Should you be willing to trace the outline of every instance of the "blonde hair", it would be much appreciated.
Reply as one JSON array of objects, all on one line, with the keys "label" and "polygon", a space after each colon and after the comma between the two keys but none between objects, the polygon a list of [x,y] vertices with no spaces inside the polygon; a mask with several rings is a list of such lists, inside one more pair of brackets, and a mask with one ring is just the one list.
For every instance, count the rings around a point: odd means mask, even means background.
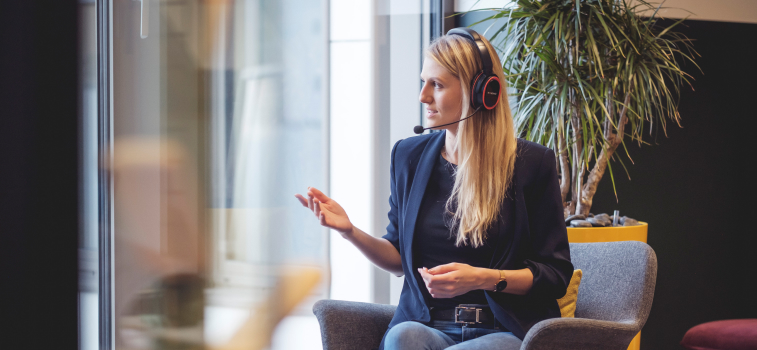
[{"label": "blonde hair", "polygon": [[[456,142],[453,147],[457,152],[459,159],[452,193],[446,204],[446,211],[452,215],[452,229],[457,225],[456,246],[471,244],[474,248],[482,246],[486,237],[486,232],[498,219],[501,206],[512,180],[517,146],[513,120],[506,92],[506,84],[500,62],[495,50],[487,40],[481,36],[491,56],[493,74],[498,76],[501,84],[499,104],[492,110],[480,109],[476,116],[459,123]],[[426,54],[459,79],[462,86],[462,108],[461,117],[469,115],[472,111],[470,105],[470,82],[483,69],[479,51],[473,42],[466,38],[456,35],[446,35],[440,37],[431,43]]]}]

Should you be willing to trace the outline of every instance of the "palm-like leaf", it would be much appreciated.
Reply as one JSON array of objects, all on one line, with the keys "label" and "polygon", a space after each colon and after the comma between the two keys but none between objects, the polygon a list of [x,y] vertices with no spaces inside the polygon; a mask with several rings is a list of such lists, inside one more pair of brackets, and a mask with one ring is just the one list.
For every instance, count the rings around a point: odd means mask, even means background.
[{"label": "palm-like leaf", "polygon": [[664,131],[669,120],[679,124],[678,96],[682,83],[690,84],[691,76],[680,69],[684,60],[696,64],[693,58],[696,54],[689,39],[673,30],[682,20],[667,27],[658,26],[657,7],[640,0],[632,6],[625,0],[519,0],[512,6],[496,10],[495,14],[481,21],[495,20],[486,33],[500,54],[510,90],[511,101],[516,127],[522,137],[552,147],[559,154],[563,199],[573,213],[588,213],[596,187],[611,159],[617,159],[615,152],[627,136],[631,141],[641,143],[645,131],[653,132],[658,126]]}]

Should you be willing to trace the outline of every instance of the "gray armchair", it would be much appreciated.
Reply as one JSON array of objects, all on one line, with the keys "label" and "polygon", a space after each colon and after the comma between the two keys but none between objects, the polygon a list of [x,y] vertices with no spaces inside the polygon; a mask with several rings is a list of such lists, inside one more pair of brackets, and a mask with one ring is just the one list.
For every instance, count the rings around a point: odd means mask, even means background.
[{"label": "gray armchair", "polygon": [[[648,317],[651,308],[656,280],[657,262],[655,253],[647,244],[633,241],[601,243],[570,243],[572,261],[576,269],[583,269],[583,276],[579,290],[575,318],[559,318],[544,320],[530,329],[520,346],[520,350],[561,350],[626,349],[633,338],[642,328]],[[313,306],[320,325],[324,350],[361,349],[374,349],[378,347],[394,312],[395,306],[322,299]]]}]

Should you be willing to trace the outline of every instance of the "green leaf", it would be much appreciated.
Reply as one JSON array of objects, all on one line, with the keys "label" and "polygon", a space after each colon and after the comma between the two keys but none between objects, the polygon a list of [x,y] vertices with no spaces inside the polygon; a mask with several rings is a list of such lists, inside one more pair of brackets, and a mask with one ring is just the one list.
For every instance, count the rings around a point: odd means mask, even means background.
[{"label": "green leaf", "polygon": [[[609,146],[604,130],[618,132],[620,113],[625,109],[627,121],[623,134],[617,134],[624,151],[618,151],[606,162],[615,189],[611,161],[617,159],[628,176],[628,170],[622,158],[630,159],[626,139],[644,146],[650,144],[643,139],[660,130],[666,132],[667,122],[679,123],[681,117],[678,111],[681,84],[692,86],[693,78],[684,68],[686,63],[701,71],[694,59],[700,55],[693,49],[692,40],[674,31],[677,24],[661,28],[657,23],[660,7],[641,0],[630,3],[626,0],[517,0],[514,6],[496,10],[493,15],[477,23],[489,23],[485,33],[500,56],[507,84],[518,91],[510,96],[513,119],[518,135],[557,149],[557,134],[565,138],[570,164],[580,160],[582,169],[597,163],[600,153]],[[570,118],[577,111],[580,118],[577,125],[571,125]],[[582,153],[574,155],[573,146]],[[583,135],[579,146],[578,132]]]}]

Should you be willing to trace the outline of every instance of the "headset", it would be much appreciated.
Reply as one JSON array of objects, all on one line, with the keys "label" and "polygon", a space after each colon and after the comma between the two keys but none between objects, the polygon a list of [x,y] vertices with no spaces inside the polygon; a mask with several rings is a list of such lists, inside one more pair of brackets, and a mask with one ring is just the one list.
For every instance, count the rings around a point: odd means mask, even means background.
[{"label": "headset", "polygon": [[446,35],[458,35],[466,38],[472,41],[474,45],[478,48],[483,67],[482,71],[477,74],[471,82],[471,91],[470,102],[475,111],[468,116],[457,121],[437,126],[424,128],[422,125],[415,126],[413,130],[416,134],[420,134],[428,129],[437,128],[461,122],[473,116],[482,108],[489,110],[494,109],[499,102],[500,96],[501,84],[499,78],[492,72],[492,62],[488,50],[480,36],[476,31],[463,27],[450,29]]},{"label": "headset", "polygon": [[501,84],[499,78],[492,72],[492,62],[490,55],[486,46],[478,33],[470,28],[462,27],[450,29],[446,35],[456,35],[464,37],[470,40],[478,48],[483,67],[482,71],[477,74],[471,82],[471,96],[470,98],[471,106],[476,109],[484,108],[490,110],[496,107],[500,99]]}]

